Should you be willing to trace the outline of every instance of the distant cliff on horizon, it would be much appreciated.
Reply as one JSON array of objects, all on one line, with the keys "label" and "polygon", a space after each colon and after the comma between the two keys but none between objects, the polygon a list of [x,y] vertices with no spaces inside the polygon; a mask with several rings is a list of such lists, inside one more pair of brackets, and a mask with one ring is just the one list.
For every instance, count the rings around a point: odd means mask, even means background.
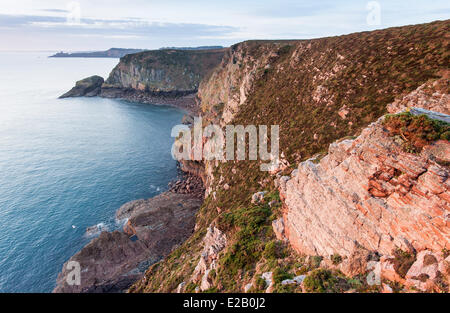
[{"label": "distant cliff on horizon", "polygon": [[[145,49],[138,49],[116,48],[111,48],[105,51],[94,51],[78,52],[74,52],[70,53],[62,51],[48,57],[57,58],[111,58],[121,58],[129,54],[133,54],[151,50]],[[162,47],[157,50],[185,50],[189,51],[204,50],[216,50],[223,49],[223,46],[200,46],[196,47]]]},{"label": "distant cliff on horizon", "polygon": [[62,52],[62,51],[50,56],[56,58],[63,58],[67,57],[76,58],[76,57],[81,58],[121,58],[126,55],[146,51],[145,49],[134,49],[116,48],[112,48],[105,51],[78,52],[70,53]]}]

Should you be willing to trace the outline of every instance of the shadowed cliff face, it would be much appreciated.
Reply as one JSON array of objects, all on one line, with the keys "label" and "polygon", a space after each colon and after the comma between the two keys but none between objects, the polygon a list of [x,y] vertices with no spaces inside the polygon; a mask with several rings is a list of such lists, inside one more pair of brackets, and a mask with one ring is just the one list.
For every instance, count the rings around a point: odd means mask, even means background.
[{"label": "shadowed cliff face", "polygon": [[140,53],[127,55],[121,59],[119,63],[113,70],[103,86],[105,88],[128,88],[155,93],[176,93],[185,94],[197,92],[200,81],[206,77],[221,61],[224,54],[225,49],[218,50],[203,50],[195,51],[173,50],[168,50],[148,51]]},{"label": "shadowed cliff face", "polygon": [[[197,216],[196,231],[187,241],[156,266],[150,267],[143,278],[131,287],[132,292],[181,291],[207,290],[224,292],[263,291],[312,291],[319,290],[306,278],[306,285],[295,284],[288,286],[280,284],[283,276],[292,278],[300,273],[314,275],[317,267],[327,267],[327,275],[342,283],[327,291],[345,291],[351,289],[359,291],[381,291],[382,286],[369,287],[364,279],[356,284],[340,274],[333,272],[342,257],[349,256],[346,263],[348,275],[354,275],[365,270],[366,261],[379,259],[380,255],[367,249],[379,249],[383,255],[396,246],[403,249],[408,248],[387,236],[401,237],[401,234],[381,227],[373,237],[369,226],[363,234],[352,228],[332,238],[346,237],[347,242],[360,240],[365,252],[355,251],[355,262],[349,262],[353,247],[346,247],[340,242],[333,246],[321,242],[317,232],[311,232],[307,242],[315,249],[303,249],[299,238],[290,235],[291,242],[277,240],[271,226],[274,219],[275,232],[280,231],[283,203],[274,184],[280,177],[288,175],[302,162],[317,154],[325,155],[331,143],[345,137],[356,138],[368,125],[387,113],[387,106],[397,100],[399,105],[415,106],[403,98],[423,85],[439,80],[441,96],[429,108],[447,104],[448,81],[444,74],[448,69],[450,21],[438,22],[313,40],[295,41],[249,41],[232,46],[213,73],[201,83],[198,94],[200,99],[203,118],[223,126],[228,123],[236,125],[280,125],[280,150],[285,166],[276,174],[259,171],[260,162],[250,161],[222,162],[204,161],[205,175],[206,199]],[[392,280],[400,271],[404,277],[416,259],[415,251],[384,256],[385,273],[392,268]],[[212,229],[226,239],[226,246],[221,245],[208,260],[198,260],[204,248],[214,244],[205,239]],[[401,159],[405,165],[418,161],[432,168],[428,155],[421,158],[406,154],[398,154],[394,148],[392,159]],[[311,208],[311,216],[304,220],[291,220],[306,225],[319,225],[321,221]],[[416,249],[430,248],[434,250],[447,246],[447,241],[436,244],[427,239]],[[441,272],[435,276],[445,275],[444,253],[436,256]],[[259,203],[251,202],[252,195],[260,191],[268,191]],[[368,163],[369,169],[361,169],[360,177],[366,177],[368,182],[373,170]],[[336,219],[346,213],[337,205],[331,208]],[[366,191],[369,199],[357,200],[378,203],[382,201]],[[443,178],[430,170],[426,177],[438,180]],[[350,212],[357,209],[351,197],[347,204],[351,207]],[[323,256],[305,257],[304,253],[319,253]],[[435,208],[442,199],[436,198],[431,206]],[[381,248],[377,241],[381,237],[386,240]],[[417,253],[417,262],[428,252]],[[407,214],[404,218],[414,220],[416,216]],[[316,190],[305,190],[312,197]],[[407,204],[415,207],[419,204],[412,201]],[[420,263],[414,267],[419,274]],[[262,276],[268,284],[261,282]],[[292,186],[291,195],[296,192]],[[374,157],[375,162],[383,162]]]}]

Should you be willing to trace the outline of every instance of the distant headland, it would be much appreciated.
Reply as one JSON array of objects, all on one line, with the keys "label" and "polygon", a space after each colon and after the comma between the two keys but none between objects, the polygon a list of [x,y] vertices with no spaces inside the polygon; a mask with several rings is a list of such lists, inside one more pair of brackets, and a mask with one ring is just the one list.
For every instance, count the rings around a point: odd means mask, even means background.
[{"label": "distant headland", "polygon": [[[149,51],[146,49],[138,49],[116,48],[111,48],[105,51],[96,51],[76,52],[70,53],[62,51],[48,57],[61,58],[68,58],[66,57],[73,58],[121,58],[128,54],[140,53],[138,52]],[[158,50],[207,50],[222,49],[222,46],[200,46],[198,47],[164,47]]]},{"label": "distant headland", "polygon": [[105,51],[99,51],[81,52],[67,53],[62,51],[50,56],[51,57],[59,57],[57,58],[65,57],[69,57],[76,58],[74,57],[83,58],[120,58],[128,54],[131,54],[141,52],[146,50],[144,49],[132,49],[116,48],[112,48]]}]

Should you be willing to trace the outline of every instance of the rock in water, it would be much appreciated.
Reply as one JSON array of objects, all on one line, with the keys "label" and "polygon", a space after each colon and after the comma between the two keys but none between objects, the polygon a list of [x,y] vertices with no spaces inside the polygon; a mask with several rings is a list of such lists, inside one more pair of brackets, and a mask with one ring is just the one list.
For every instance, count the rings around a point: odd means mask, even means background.
[{"label": "rock in water", "polygon": [[105,80],[99,76],[95,75],[90,77],[89,77],[76,82],[76,85],[69,91],[61,96],[59,97],[61,98],[76,97],[80,97],[84,96],[89,97],[93,97],[99,95],[101,91],[101,87]]}]

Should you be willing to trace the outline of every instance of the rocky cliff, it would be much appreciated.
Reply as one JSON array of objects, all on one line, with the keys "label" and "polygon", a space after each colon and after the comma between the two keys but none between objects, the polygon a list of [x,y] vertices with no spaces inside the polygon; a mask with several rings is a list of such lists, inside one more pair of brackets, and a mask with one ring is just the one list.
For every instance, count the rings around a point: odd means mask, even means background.
[{"label": "rocky cliff", "polygon": [[[232,46],[212,74],[201,82],[198,94],[203,120],[221,125],[280,125],[281,168],[269,173],[259,171],[260,161],[203,161],[207,196],[197,216],[194,234],[182,245],[158,264],[149,268],[144,277],[130,288],[130,292],[256,291],[279,292],[409,291],[413,288],[439,290],[448,288],[448,210],[448,163],[441,157],[448,152],[448,137],[437,138],[424,132],[425,143],[412,135],[391,135],[381,120],[371,125],[387,113],[413,106],[448,112],[449,21],[438,22],[313,40],[295,41],[249,41]],[[383,268],[383,280],[372,284],[365,278]]]},{"label": "rocky cliff", "polygon": [[[167,95],[192,93],[198,90],[195,106],[199,107],[204,124],[233,125],[280,125],[280,168],[269,172],[260,171],[261,161],[183,161],[183,170],[201,177],[206,188],[204,201],[196,215],[193,231],[184,242],[147,270],[130,288],[129,292],[303,292],[385,292],[419,290],[448,291],[449,208],[448,161],[448,124],[434,119],[438,114],[428,113],[433,119],[408,113],[384,117],[388,112],[395,113],[417,107],[449,114],[449,43],[450,21],[437,22],[312,40],[284,41],[247,41],[202,57],[214,59],[200,77],[195,64],[187,65],[184,52],[164,51],[159,55],[143,53],[123,58],[102,88],[102,95],[121,96],[130,91],[134,95]],[[140,221],[151,222],[145,218],[130,218],[125,231],[131,235],[148,228]],[[200,142],[207,146],[208,137]]]},{"label": "rocky cliff", "polygon": [[[288,241],[296,251],[312,255],[328,256],[336,254],[346,258],[340,270],[350,275],[360,274],[349,263],[354,262],[355,252],[360,249],[373,252],[384,257],[384,261],[396,258],[393,254],[398,249],[413,254],[424,251],[437,260],[443,270],[442,275],[449,275],[443,251],[448,251],[450,247],[450,192],[449,177],[450,145],[446,134],[444,140],[438,140],[424,146],[419,154],[405,151],[405,140],[391,136],[383,118],[362,131],[358,139],[347,139],[331,144],[327,155],[317,162],[313,159],[301,163],[291,176],[280,178],[280,195],[284,202],[282,218],[278,223],[282,224],[277,233],[279,239]],[[413,286],[419,285],[411,278],[408,283]],[[363,273],[368,269],[367,265],[359,269]],[[443,132],[449,132],[450,126],[449,122]],[[433,278],[437,277],[435,269]],[[446,117],[450,123],[450,116]]]},{"label": "rocky cliff", "polygon": [[381,254],[389,254],[396,248],[421,250],[428,249],[438,252],[444,249],[450,249],[449,217],[450,211],[450,191],[448,167],[439,164],[439,160],[444,164],[450,162],[450,143],[446,140],[439,140],[424,147],[420,154],[405,152],[399,140],[389,136],[389,131],[383,127],[383,121],[381,120],[363,130],[362,134],[355,139],[347,139],[331,144],[327,155],[319,161],[312,159],[301,163],[291,176],[281,178],[280,193],[285,205],[283,212],[285,235],[296,250],[310,254],[327,256],[336,253],[345,256],[350,256],[356,242],[370,250],[377,251]]},{"label": "rocky cliff", "polygon": [[225,49],[219,49],[217,50],[162,50],[148,51],[135,54],[127,55],[121,59],[119,63],[113,70],[103,86],[101,95],[105,97],[119,97],[130,98],[134,100],[159,103],[158,99],[169,101],[171,99],[185,97],[189,105],[193,107],[194,97],[186,97],[197,92],[200,82],[207,77],[217,65],[221,62]]},{"label": "rocky cliff", "polygon": [[212,72],[220,63],[227,49],[189,50],[169,49],[165,50],[154,50],[124,55],[118,64],[112,71],[105,82],[102,77],[94,76],[79,81],[73,89],[60,97],[100,96],[108,98],[121,98],[133,101],[145,103],[174,105],[195,112],[197,111],[196,95],[201,81],[208,78]]}]

